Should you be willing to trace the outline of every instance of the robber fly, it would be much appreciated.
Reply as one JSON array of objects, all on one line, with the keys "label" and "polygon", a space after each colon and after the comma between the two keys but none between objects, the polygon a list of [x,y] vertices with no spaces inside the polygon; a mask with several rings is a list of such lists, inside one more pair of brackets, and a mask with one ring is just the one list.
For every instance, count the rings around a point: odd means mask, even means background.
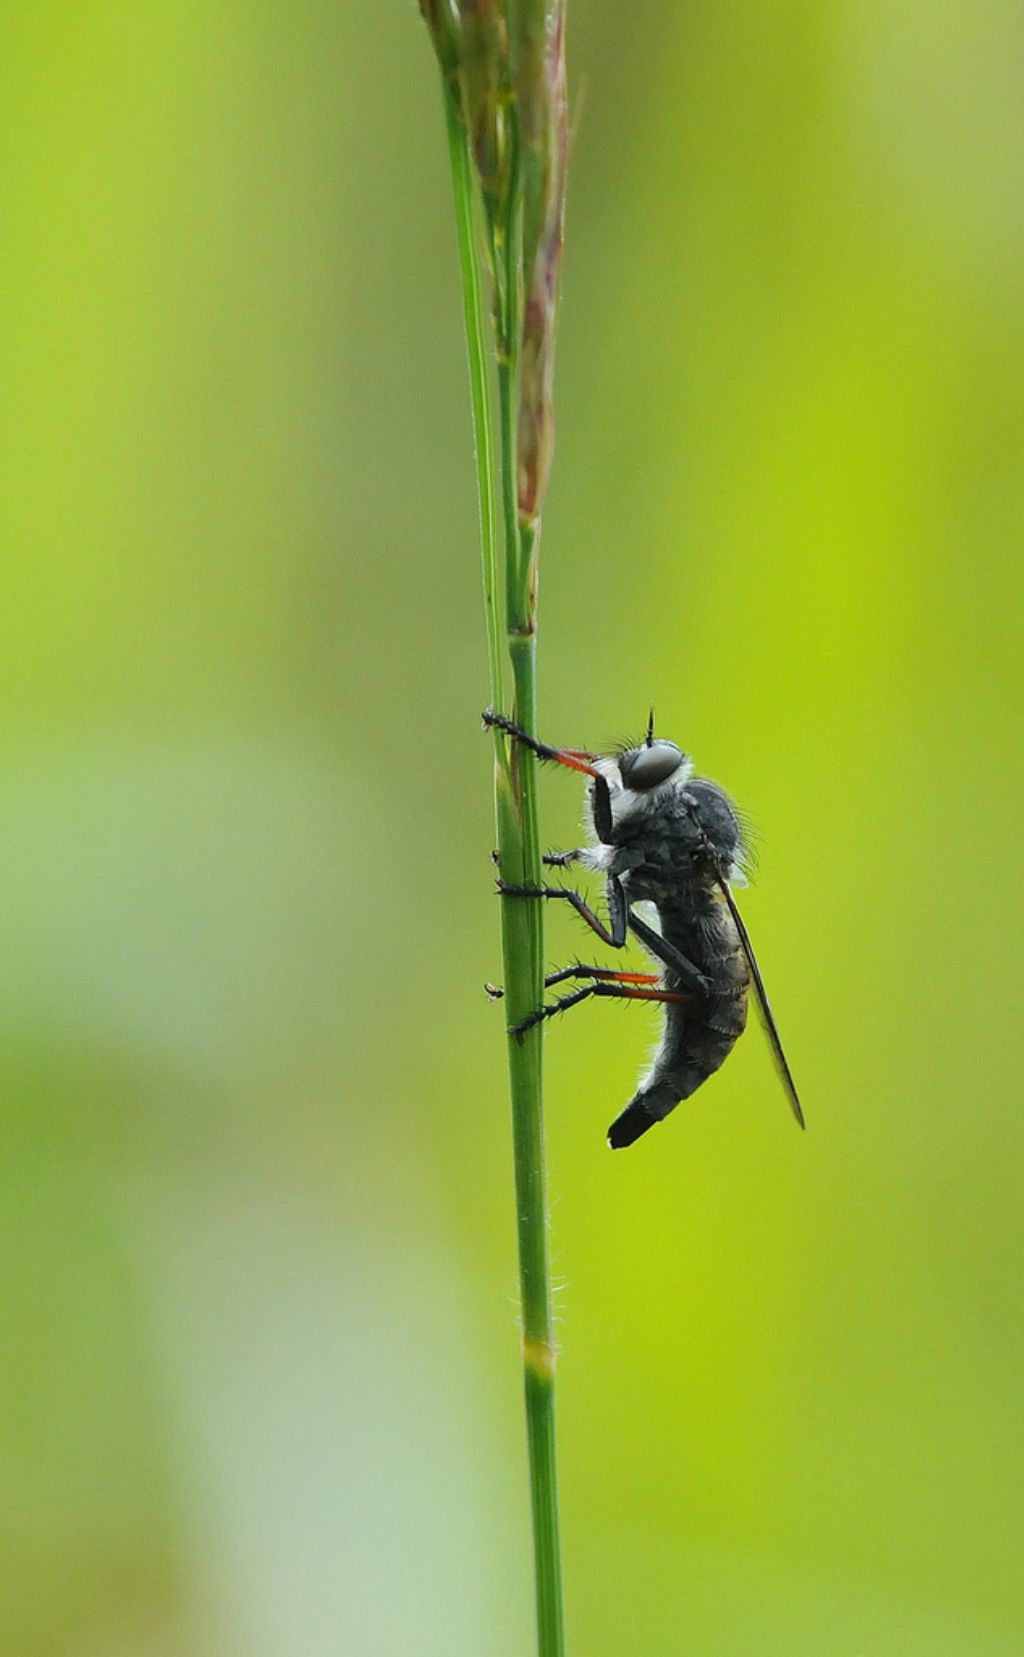
[{"label": "robber fly", "polygon": [[[498,884],[504,897],[566,900],[605,944],[622,949],[631,931],[662,968],[657,974],[623,972],[579,964],[547,976],[545,988],[574,979],[583,985],[536,1010],[512,1029],[516,1035],[592,996],[657,1001],[666,1007],[664,1032],[651,1068],[631,1101],[611,1125],[607,1139],[612,1148],[628,1147],[693,1093],[723,1064],[746,1025],[748,993],[752,988],[790,1106],[801,1128],[805,1120],[750,941],[730,887],[741,875],[742,839],[735,808],[719,785],[694,775],[691,759],[673,742],[655,738],[652,712],[644,742],[607,756],[542,744],[505,716],[488,710],[483,722],[504,732],[538,756],[589,777],[587,814],[596,844],[544,857],[544,863],[562,868],[576,862],[605,875],[609,926],[604,925],[579,892],[566,887]],[[657,930],[633,910],[640,901],[653,905],[659,924]]]}]

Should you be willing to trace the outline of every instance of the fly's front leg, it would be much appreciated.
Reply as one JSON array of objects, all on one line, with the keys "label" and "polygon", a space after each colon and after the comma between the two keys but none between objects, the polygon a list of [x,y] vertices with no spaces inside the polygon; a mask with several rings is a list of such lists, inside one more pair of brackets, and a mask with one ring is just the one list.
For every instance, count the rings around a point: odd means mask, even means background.
[{"label": "fly's front leg", "polygon": [[627,937],[628,909],[624,892],[619,877],[609,875],[606,889],[610,926],[606,927],[590,907],[580,893],[568,888],[544,886],[514,885],[498,880],[498,888],[504,897],[553,899],[566,901],[605,944],[614,948],[623,948]]},{"label": "fly's front leg", "polygon": [[482,716],[485,727],[499,729],[535,754],[540,760],[554,762],[592,778],[591,785],[594,829],[601,844],[612,844],[613,821],[610,790],[607,780],[594,764],[598,756],[587,750],[555,747],[541,742],[509,718],[493,710],[486,710]]},{"label": "fly's front leg", "polygon": [[[542,862],[545,866],[558,867],[566,867],[576,861],[583,855],[579,848],[565,851],[543,854]],[[491,860],[496,866],[500,866],[500,852],[497,848],[491,851]]]},{"label": "fly's front leg", "polygon": [[540,741],[511,719],[489,708],[482,715],[484,727],[499,729],[530,750],[541,760],[556,762],[584,773],[590,773],[592,762],[598,757],[587,750],[555,747]]},{"label": "fly's front leg", "polygon": [[554,867],[566,867],[578,860],[582,854],[581,849],[574,849],[566,851],[543,854],[542,861],[544,865]]}]

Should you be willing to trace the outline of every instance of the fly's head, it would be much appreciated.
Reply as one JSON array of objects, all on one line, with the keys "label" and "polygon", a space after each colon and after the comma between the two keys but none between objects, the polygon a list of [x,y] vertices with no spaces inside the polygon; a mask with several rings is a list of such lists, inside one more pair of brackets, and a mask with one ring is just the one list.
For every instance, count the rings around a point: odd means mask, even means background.
[{"label": "fly's head", "polygon": [[623,788],[639,794],[647,793],[668,783],[684,784],[692,773],[692,763],[687,755],[674,743],[665,739],[656,739],[654,733],[654,711],[652,707],[650,714],[645,739],[642,744],[627,747],[618,754],[618,770]]},{"label": "fly's head", "polygon": [[618,757],[618,768],[623,787],[637,793],[645,793],[670,782],[684,783],[692,772],[692,762],[676,744],[664,739],[657,739],[638,747],[626,749]]},{"label": "fly's head", "polygon": [[[594,768],[607,783],[612,822],[616,829],[625,829],[627,824],[641,824],[656,815],[678,791],[683,790],[693,773],[692,761],[678,745],[668,740],[654,738],[653,711],[644,740],[623,745],[614,755],[596,758]],[[594,822],[594,783],[590,795],[591,818]]]}]

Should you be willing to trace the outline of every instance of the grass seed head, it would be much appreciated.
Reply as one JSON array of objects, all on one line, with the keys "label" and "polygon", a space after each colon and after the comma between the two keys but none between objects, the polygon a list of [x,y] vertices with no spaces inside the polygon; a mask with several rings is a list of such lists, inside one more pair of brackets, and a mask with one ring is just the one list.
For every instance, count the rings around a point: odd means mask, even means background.
[{"label": "grass seed head", "polygon": [[505,336],[504,347],[518,362],[517,442],[518,446],[517,498],[520,524],[529,531],[537,528],[550,470],[554,440],[553,382],[555,329],[562,251],[565,191],[569,141],[564,43],[566,0],[418,0],[443,71],[457,89],[461,118],[470,148],[489,232],[491,248],[519,246],[519,312],[503,321],[500,289],[494,289],[498,332],[510,322],[517,339]]},{"label": "grass seed head", "polygon": [[510,133],[508,115],[511,98],[508,30],[504,5],[497,0],[458,0],[461,21],[460,72],[464,113],[482,195],[490,224],[498,224],[507,213],[511,168]]},{"label": "grass seed head", "polygon": [[457,72],[459,48],[459,29],[458,6],[455,0],[419,0],[420,9],[429,31],[443,72],[447,75]]},{"label": "grass seed head", "polygon": [[532,0],[522,7],[518,45],[514,68],[523,169],[523,257],[525,296],[523,315],[518,422],[518,499],[520,519],[524,526],[534,527],[539,516],[549,476],[554,440],[553,384],[555,331],[562,250],[568,149],[568,114],[564,46],[565,0]]}]

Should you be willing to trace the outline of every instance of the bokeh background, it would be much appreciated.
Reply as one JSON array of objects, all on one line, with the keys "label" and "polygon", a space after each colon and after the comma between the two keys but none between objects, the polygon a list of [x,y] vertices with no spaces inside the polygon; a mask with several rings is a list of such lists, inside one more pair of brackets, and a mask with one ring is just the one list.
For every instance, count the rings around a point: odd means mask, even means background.
[{"label": "bokeh background", "polygon": [[[2,722],[0,1049],[0,1437],[4,1650],[17,1657],[510,1657],[530,1651],[532,1623],[517,1345],[509,1132],[499,1022],[479,986],[498,973],[488,750],[476,719],[486,694],[468,413],[449,192],[435,64],[413,3],[10,3],[0,19]],[[1024,110],[1019,7],[836,0],[623,6],[570,0],[576,126],[558,386],[559,438],[543,552],[542,715],[555,740],[599,745],[657,715],[761,827],[761,876],[744,903],[806,1103],[810,1132],[796,1134],[755,1028],[715,1082],[628,1155],[603,1146],[655,1032],[647,1010],[589,1005],[550,1032],[548,1109],[561,1344],[560,1422],[571,1649],[588,1657],[1008,1657],[1022,1650],[1021,763]],[[558,774],[544,778],[545,840],[575,841],[579,791]],[[551,917],[552,962],[581,947],[571,917]]]}]

